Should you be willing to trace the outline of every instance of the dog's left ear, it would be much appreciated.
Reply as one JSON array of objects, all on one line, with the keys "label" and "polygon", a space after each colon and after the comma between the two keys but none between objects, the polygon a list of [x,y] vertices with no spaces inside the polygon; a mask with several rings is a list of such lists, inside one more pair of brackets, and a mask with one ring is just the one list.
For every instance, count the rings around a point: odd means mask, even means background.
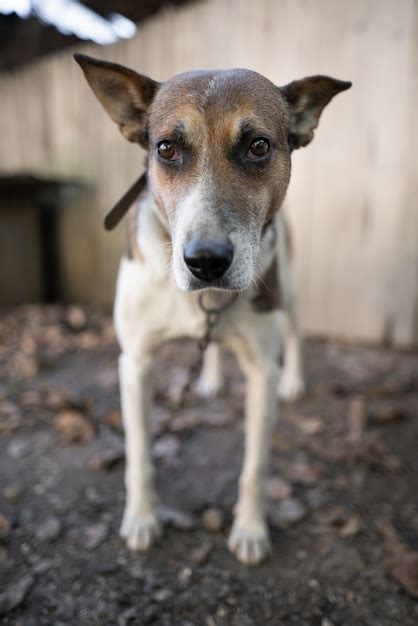
[{"label": "dog's left ear", "polygon": [[148,108],[161,84],[149,78],[118,64],[100,60],[81,54],[75,54],[74,58],[81,67],[90,86],[103,107],[118,126],[124,137],[130,141],[139,143],[146,148],[147,140],[145,134]]},{"label": "dog's left ear", "polygon": [[303,147],[309,144],[313,138],[314,134],[314,130],[318,124],[320,116],[324,108],[335,95],[350,88],[352,84],[351,82],[338,80],[327,76],[318,75],[291,82],[279,89],[289,108],[290,118],[289,141],[292,148],[298,148]]}]

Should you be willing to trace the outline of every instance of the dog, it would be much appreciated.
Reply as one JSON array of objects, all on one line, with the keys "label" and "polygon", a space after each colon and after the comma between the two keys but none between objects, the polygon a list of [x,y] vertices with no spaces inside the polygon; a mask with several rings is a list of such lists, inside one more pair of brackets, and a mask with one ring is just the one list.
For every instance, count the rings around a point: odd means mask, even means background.
[{"label": "dog", "polygon": [[[289,184],[292,151],[311,143],[322,111],[335,95],[349,88],[352,83],[321,75],[304,78],[279,87],[256,72],[244,69],[187,72],[160,83],[123,66],[81,55],[74,55],[94,93],[126,139],[147,149],[146,170],[131,227],[129,253],[120,261],[114,315],[116,333],[120,345],[119,372],[123,422],[126,435],[126,504],[120,533],[131,550],[147,550],[161,534],[156,507],[148,421],[151,399],[150,369],[155,350],[163,341],[181,336],[199,338],[205,335],[208,317],[215,311],[217,325],[213,324],[197,389],[203,396],[215,395],[221,383],[217,343],[233,351],[246,378],[245,452],[234,519],[228,542],[229,549],[242,563],[257,564],[269,554],[270,546],[266,516],[265,478],[268,468],[269,442],[277,415],[277,388],[287,399],[297,396],[304,388],[295,301],[290,276],[286,228],[280,210]],[[279,387],[281,347],[284,343],[284,366]]]}]

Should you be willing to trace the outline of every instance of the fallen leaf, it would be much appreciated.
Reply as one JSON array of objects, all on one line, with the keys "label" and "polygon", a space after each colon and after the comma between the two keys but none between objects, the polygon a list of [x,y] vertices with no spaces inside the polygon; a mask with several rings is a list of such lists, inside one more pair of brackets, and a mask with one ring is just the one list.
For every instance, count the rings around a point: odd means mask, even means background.
[{"label": "fallen leaf", "polygon": [[340,529],[340,535],[345,538],[351,537],[355,535],[359,532],[361,528],[361,523],[359,515],[351,515],[343,525]]},{"label": "fallen leaf", "polygon": [[373,409],[370,416],[370,421],[378,425],[383,425],[391,422],[403,420],[405,417],[405,413],[400,407],[393,404],[385,403]]},{"label": "fallen leaf", "polygon": [[40,365],[36,355],[28,354],[22,353],[24,352],[20,352],[15,355],[13,362],[13,366],[14,374],[19,378],[25,379],[29,379],[34,378],[38,374],[40,369]]},{"label": "fallen leaf", "polygon": [[320,512],[318,516],[319,525],[325,530],[329,530],[331,528],[337,528],[341,529],[347,523],[348,517],[347,511],[341,506],[337,505],[329,506],[326,510]]},{"label": "fallen leaf", "polygon": [[413,550],[404,542],[400,538],[395,528],[392,523],[386,519],[378,523],[378,529],[383,536],[387,558],[387,565],[393,577],[397,582],[401,586],[414,598],[418,598],[418,552]]},{"label": "fallen leaf", "polygon": [[3,541],[8,539],[11,533],[11,527],[12,529],[11,523],[7,517],[4,514],[0,513],[0,541],[4,540]]},{"label": "fallen leaf", "polygon": [[117,410],[114,410],[107,414],[105,418],[105,422],[112,428],[118,430],[122,429],[122,419],[121,412]]},{"label": "fallen leaf", "polygon": [[313,485],[317,483],[320,477],[320,473],[316,465],[304,460],[293,462],[283,467],[284,471],[291,482],[303,485]]},{"label": "fallen leaf", "polygon": [[21,426],[22,420],[18,413],[11,414],[5,415],[0,414],[0,435],[10,434],[15,431]]},{"label": "fallen leaf", "polygon": [[54,418],[53,423],[54,428],[59,432],[62,438],[65,443],[85,443],[91,440],[95,433],[94,427],[90,421],[81,412],[73,410],[65,410],[60,413]]},{"label": "fallen leaf", "polygon": [[348,408],[347,419],[348,433],[347,438],[350,443],[354,445],[359,444],[363,439],[367,418],[367,413],[365,399],[361,396],[357,396],[350,401]]},{"label": "fallen leaf", "polygon": [[123,448],[119,449],[107,450],[99,452],[90,459],[88,463],[88,468],[92,470],[97,471],[110,470],[125,459],[125,454]]},{"label": "fallen leaf", "polygon": [[288,482],[283,479],[279,477],[270,477],[267,481],[266,486],[266,490],[268,498],[272,500],[281,500],[290,497],[292,493],[292,486]]},{"label": "fallen leaf", "polygon": [[209,556],[213,548],[213,544],[209,541],[203,543],[198,547],[193,550],[190,555],[190,558],[193,564],[197,565],[201,565],[207,562]]},{"label": "fallen leaf", "polygon": [[318,418],[310,418],[298,417],[295,421],[299,429],[303,435],[310,436],[317,434],[322,431],[323,427],[322,420]]}]

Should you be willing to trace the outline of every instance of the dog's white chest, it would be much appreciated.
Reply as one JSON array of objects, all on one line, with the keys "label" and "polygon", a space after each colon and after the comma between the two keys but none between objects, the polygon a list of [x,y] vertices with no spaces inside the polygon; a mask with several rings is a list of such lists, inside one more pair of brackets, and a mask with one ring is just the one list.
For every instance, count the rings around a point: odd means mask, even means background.
[{"label": "dog's white chest", "polygon": [[117,296],[115,306],[115,326],[119,341],[124,345],[128,342],[145,340],[151,336],[158,342],[164,340],[182,336],[189,337],[201,337],[205,329],[205,315],[199,308],[195,295],[181,293],[167,277],[156,279],[155,275],[148,272],[145,267],[135,261],[123,259],[120,266],[117,285]]}]

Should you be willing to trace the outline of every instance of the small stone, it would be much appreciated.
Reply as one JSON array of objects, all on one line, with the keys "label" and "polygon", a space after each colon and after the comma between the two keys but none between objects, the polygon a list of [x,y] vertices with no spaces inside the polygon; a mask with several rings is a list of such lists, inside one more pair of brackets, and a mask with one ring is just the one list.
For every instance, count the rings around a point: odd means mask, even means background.
[{"label": "small stone", "polygon": [[36,574],[42,574],[46,572],[50,569],[52,565],[52,561],[46,559],[42,559],[37,561],[36,561],[32,567],[32,571]]},{"label": "small stone", "polygon": [[185,584],[189,582],[192,576],[192,569],[189,567],[185,567],[179,572],[178,576],[178,580],[182,583]]},{"label": "small stone", "polygon": [[0,615],[7,613],[20,605],[23,601],[34,582],[33,575],[27,574],[20,580],[9,585],[0,592]]},{"label": "small stone", "polygon": [[118,626],[128,626],[128,624],[133,624],[137,622],[138,616],[138,612],[136,607],[133,606],[126,609],[119,615],[118,620]]},{"label": "small stone", "polygon": [[31,447],[29,441],[21,439],[15,439],[14,441],[10,442],[7,448],[7,452],[9,456],[13,459],[17,460],[22,458],[28,455]]},{"label": "small stone", "polygon": [[84,547],[88,550],[93,550],[97,548],[106,538],[108,534],[109,530],[108,526],[103,523],[99,523],[92,525],[85,528],[85,537],[83,543]]},{"label": "small stone", "polygon": [[87,325],[87,316],[85,312],[81,307],[77,306],[72,306],[68,308],[66,316],[66,321],[70,329],[74,332],[79,332],[82,330],[84,330]]},{"label": "small stone", "polygon": [[172,460],[177,457],[180,450],[180,440],[175,435],[167,434],[158,439],[154,444],[152,448],[152,453],[155,459],[159,459],[168,460]]},{"label": "small stone", "polygon": [[154,600],[159,603],[163,603],[169,600],[173,596],[173,592],[169,589],[168,588],[164,588],[155,592],[154,596]]},{"label": "small stone", "polygon": [[175,528],[182,530],[190,530],[196,527],[196,522],[195,518],[191,515],[187,513],[170,507],[164,506],[160,506],[158,509],[158,516],[162,523],[173,526]]},{"label": "small stone", "polygon": [[323,618],[321,622],[321,626],[333,626],[333,623],[327,618]]},{"label": "small stone", "polygon": [[220,532],[223,527],[225,522],[223,513],[220,509],[214,508],[209,508],[202,514],[202,521],[204,526],[208,531],[213,532]]},{"label": "small stone", "polygon": [[55,517],[50,517],[45,520],[38,529],[35,534],[38,540],[43,541],[52,541],[56,539],[59,535],[61,531],[62,526],[60,520]]},{"label": "small stone", "polygon": [[285,529],[295,525],[299,523],[306,518],[308,511],[304,504],[295,498],[288,498],[279,502],[271,511],[271,515],[273,523],[280,528]]}]

